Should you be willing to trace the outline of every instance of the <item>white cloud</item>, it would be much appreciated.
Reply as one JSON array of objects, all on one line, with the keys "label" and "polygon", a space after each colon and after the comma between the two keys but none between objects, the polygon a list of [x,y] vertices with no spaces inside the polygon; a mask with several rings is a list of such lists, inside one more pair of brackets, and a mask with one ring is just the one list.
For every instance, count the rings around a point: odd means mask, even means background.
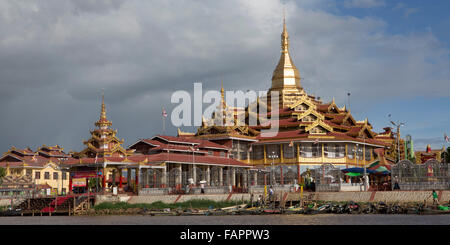
[{"label": "white cloud", "polygon": [[367,8],[382,7],[386,5],[384,1],[385,0],[345,0],[343,4],[344,7],[347,8]]},{"label": "white cloud", "polygon": [[[10,143],[20,147],[20,141],[35,144],[61,144],[67,148],[75,148],[81,145],[80,133],[88,137],[88,131],[97,117],[100,91],[104,88],[113,126],[119,130],[118,136],[130,141],[160,132],[162,123],[157,119],[163,105],[170,111],[170,93],[179,89],[192,90],[194,82],[204,82],[204,89],[218,89],[223,79],[225,89],[260,90],[269,89],[271,76],[280,55],[280,36],[282,25],[283,5],[278,1],[105,1],[84,3],[57,0],[41,2],[0,1],[0,8],[0,95],[0,114],[9,115],[9,119],[0,121],[0,133],[3,137],[1,148],[9,148]],[[312,92],[327,100],[334,96],[337,102],[343,103],[347,92],[351,92],[354,103],[372,103],[392,97],[425,96],[437,96],[448,97],[449,86],[449,50],[430,32],[392,35],[385,32],[388,23],[380,19],[337,16],[320,8],[329,1],[288,1],[286,5],[288,30],[290,35],[292,57],[302,77],[307,78],[302,83],[307,92]],[[64,137],[40,130],[40,126],[64,132]],[[40,123],[23,123],[25,116]],[[43,114],[38,113],[50,106],[51,110]],[[64,127],[60,127],[61,121],[57,118],[64,118]],[[20,128],[15,125],[20,121]]]}]

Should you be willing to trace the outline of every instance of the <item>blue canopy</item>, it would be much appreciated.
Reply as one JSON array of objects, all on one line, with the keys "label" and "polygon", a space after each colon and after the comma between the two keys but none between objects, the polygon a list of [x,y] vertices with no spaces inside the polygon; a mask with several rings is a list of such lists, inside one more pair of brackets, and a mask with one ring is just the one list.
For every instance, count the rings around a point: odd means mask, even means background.
[{"label": "blue canopy", "polygon": [[[349,168],[343,169],[340,171],[345,172],[360,173],[364,173],[364,168],[355,167],[353,168]],[[377,173],[377,171],[369,169],[366,168],[366,173],[370,174],[371,173]]]}]

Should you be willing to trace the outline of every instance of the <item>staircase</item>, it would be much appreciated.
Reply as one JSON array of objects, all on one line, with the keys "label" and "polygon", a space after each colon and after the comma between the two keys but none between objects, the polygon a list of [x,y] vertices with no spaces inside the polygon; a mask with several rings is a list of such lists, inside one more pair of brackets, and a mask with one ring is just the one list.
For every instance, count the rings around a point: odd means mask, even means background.
[{"label": "staircase", "polygon": [[83,196],[68,196],[60,197],[30,198],[25,200],[16,207],[21,210],[23,214],[31,214],[40,213],[41,215],[46,213],[50,215],[53,213],[68,214],[75,214],[73,215],[84,213],[88,210],[90,206],[89,201],[93,199],[93,195],[89,197],[85,195]]}]

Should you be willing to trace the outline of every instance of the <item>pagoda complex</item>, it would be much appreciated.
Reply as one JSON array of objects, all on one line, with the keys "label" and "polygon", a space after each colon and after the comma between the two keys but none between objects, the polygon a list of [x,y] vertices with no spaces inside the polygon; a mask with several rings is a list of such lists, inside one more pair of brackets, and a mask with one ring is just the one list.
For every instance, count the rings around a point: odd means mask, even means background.
[{"label": "pagoda complex", "polygon": [[[324,163],[330,163],[342,168],[353,166],[361,167],[375,161],[378,157],[374,150],[396,149],[393,145],[396,141],[391,133],[377,134],[367,118],[358,122],[352,115],[349,108],[338,106],[334,100],[324,104],[320,99],[306,93],[301,84],[300,74],[292,59],[289,49],[289,34],[284,20],[281,36],[281,56],[273,73],[271,86],[266,95],[260,97],[245,108],[228,108],[223,98],[223,86],[222,91],[222,115],[231,116],[235,122],[238,115],[245,112],[245,125],[238,126],[238,124],[218,126],[216,122],[218,113],[214,113],[211,119],[203,119],[203,123],[194,134],[178,131],[179,136],[199,138],[226,145],[232,149],[231,156],[236,159],[251,165],[260,167],[277,166],[279,182],[289,183],[300,177],[300,173],[308,169]],[[274,120],[278,120],[279,130],[275,136],[265,137],[261,132],[270,128]],[[279,92],[277,98],[271,98],[271,91]],[[261,115],[270,118],[266,121],[259,120]],[[257,121],[257,125],[249,125],[250,119]],[[391,162],[390,154],[382,154]],[[274,107],[270,103],[278,103],[278,107]],[[274,116],[279,119],[269,119]],[[395,153],[393,150],[387,153]],[[286,179],[286,175],[292,176]]]}]

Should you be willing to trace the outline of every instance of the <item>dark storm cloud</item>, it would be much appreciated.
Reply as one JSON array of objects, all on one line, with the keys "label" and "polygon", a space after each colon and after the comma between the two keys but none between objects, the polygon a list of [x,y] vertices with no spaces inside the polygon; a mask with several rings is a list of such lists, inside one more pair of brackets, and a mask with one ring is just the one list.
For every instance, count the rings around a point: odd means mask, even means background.
[{"label": "dark storm cloud", "polygon": [[[2,117],[0,124],[0,151],[5,151],[12,145],[19,147],[36,147],[42,144],[61,144],[67,149],[81,150],[83,138],[87,139],[100,110],[100,95],[104,89],[109,118],[118,132],[118,138],[125,138],[127,145],[142,137],[149,137],[162,131],[161,106],[170,111],[175,106],[170,103],[171,92],[182,89],[192,92],[194,82],[202,82],[204,91],[219,88],[222,80],[226,89],[263,90],[269,89],[271,76],[279,57],[283,5],[278,1],[267,0],[255,1],[123,1],[115,0],[93,1],[16,1],[0,1],[0,110]],[[437,91],[431,86],[416,82],[424,77],[434,76],[431,82],[447,88],[445,77],[449,74],[440,70],[448,65],[448,59],[436,58],[433,66],[427,65],[423,58],[434,57],[446,57],[448,50],[443,49],[432,34],[403,36],[390,36],[384,33],[386,22],[369,18],[339,17],[320,10],[322,5],[328,1],[286,1],[291,50],[294,61],[304,79],[302,83],[307,92],[313,92],[326,99],[336,95],[337,102],[343,102],[346,92],[350,89],[369,103],[402,90],[405,94],[442,93],[445,89]],[[168,120],[166,133],[176,133]],[[413,82],[418,86],[407,86],[406,81]],[[384,90],[388,85],[392,90]]]}]

